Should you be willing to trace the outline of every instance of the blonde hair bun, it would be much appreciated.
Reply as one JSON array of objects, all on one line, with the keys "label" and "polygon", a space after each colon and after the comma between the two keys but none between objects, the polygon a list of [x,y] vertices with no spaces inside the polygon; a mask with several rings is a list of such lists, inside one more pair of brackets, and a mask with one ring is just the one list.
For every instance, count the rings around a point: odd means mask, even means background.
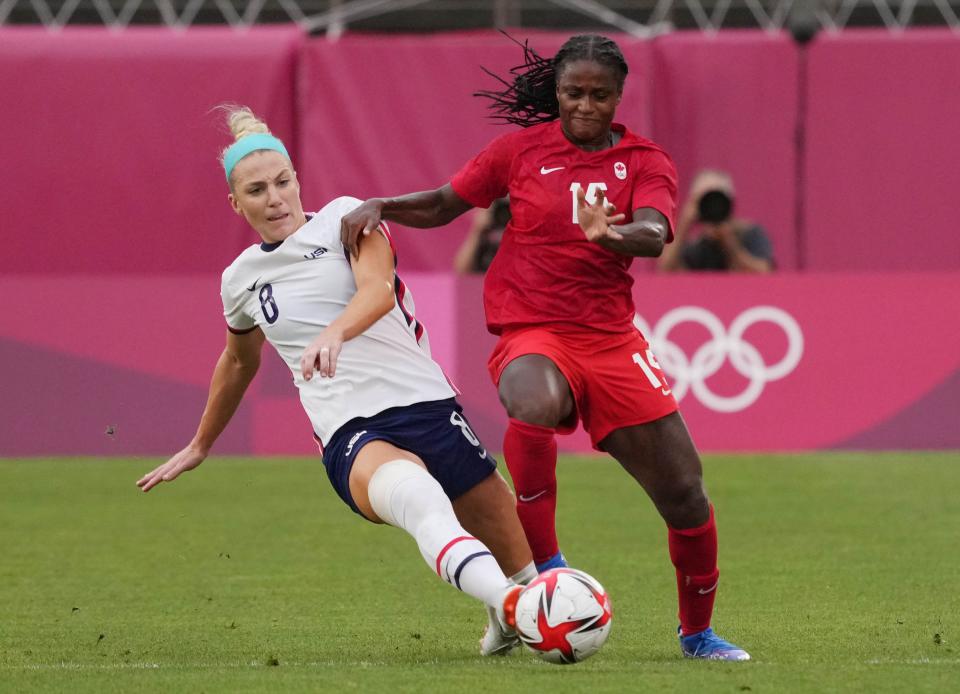
[{"label": "blonde hair bun", "polygon": [[271,134],[267,124],[256,116],[249,107],[243,106],[233,106],[226,109],[226,118],[227,124],[235,140],[239,140],[247,135],[256,133]]}]

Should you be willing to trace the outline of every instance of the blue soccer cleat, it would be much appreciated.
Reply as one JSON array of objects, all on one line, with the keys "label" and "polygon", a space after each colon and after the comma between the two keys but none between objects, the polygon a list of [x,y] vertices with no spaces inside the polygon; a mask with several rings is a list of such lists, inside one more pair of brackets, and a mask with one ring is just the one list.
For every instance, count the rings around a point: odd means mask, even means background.
[{"label": "blue soccer cleat", "polygon": [[558,568],[564,568],[568,567],[566,560],[561,551],[558,551],[555,555],[544,562],[536,564],[537,573],[542,573],[548,570]]},{"label": "blue soccer cleat", "polygon": [[712,660],[743,661],[750,660],[750,655],[742,649],[724,640],[715,634],[710,627],[704,631],[686,636],[679,635],[681,649],[685,657]]}]

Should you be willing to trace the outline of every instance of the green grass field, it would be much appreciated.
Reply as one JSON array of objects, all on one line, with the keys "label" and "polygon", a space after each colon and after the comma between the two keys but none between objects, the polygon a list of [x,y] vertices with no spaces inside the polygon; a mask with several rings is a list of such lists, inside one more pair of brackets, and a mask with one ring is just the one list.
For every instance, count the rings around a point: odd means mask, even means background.
[{"label": "green grass field", "polygon": [[750,664],[684,661],[675,642],[675,594],[664,529],[647,499],[616,465],[604,458],[566,458],[561,461],[559,527],[566,556],[605,583],[614,603],[614,628],[606,648],[590,661],[569,668],[547,665],[525,651],[497,660],[480,659],[475,648],[485,620],[480,606],[430,575],[408,536],[360,521],[333,495],[318,460],[211,459],[197,471],[144,496],[133,484],[154,460],[0,460],[0,691],[319,691],[660,692],[943,692],[960,690],[960,455],[889,452],[885,454],[706,457],[706,482],[718,511],[722,578],[714,625],[721,634],[752,651]]}]

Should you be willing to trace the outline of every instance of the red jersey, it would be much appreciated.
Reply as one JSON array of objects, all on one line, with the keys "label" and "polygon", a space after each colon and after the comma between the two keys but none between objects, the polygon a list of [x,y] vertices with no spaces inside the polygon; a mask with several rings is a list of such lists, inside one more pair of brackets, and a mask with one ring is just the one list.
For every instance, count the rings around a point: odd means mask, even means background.
[{"label": "red jersey", "polygon": [[616,146],[597,152],[582,151],[564,136],[559,120],[511,132],[496,138],[454,176],[450,184],[461,198],[475,207],[487,207],[497,198],[509,194],[512,217],[484,281],[484,304],[488,330],[499,335],[505,328],[553,323],[611,332],[632,331],[634,308],[631,291],[633,280],[628,271],[633,259],[588,241],[577,221],[577,189],[584,188],[589,202],[594,203],[599,188],[630,223],[634,209],[654,207],[670,221],[669,242],[677,208],[677,178],[674,163],[660,147],[615,123],[611,128],[622,135]]}]

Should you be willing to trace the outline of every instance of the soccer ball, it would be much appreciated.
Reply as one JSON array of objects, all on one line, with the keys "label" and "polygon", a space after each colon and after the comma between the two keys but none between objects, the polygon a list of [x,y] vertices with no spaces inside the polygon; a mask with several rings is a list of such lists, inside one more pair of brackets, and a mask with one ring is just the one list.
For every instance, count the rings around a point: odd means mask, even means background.
[{"label": "soccer ball", "polygon": [[516,608],[516,629],[521,641],[542,659],[555,664],[571,664],[584,660],[597,652],[607,640],[611,628],[612,610],[609,598],[601,584],[585,572],[568,568],[558,568],[545,571],[524,588],[519,597]]}]

